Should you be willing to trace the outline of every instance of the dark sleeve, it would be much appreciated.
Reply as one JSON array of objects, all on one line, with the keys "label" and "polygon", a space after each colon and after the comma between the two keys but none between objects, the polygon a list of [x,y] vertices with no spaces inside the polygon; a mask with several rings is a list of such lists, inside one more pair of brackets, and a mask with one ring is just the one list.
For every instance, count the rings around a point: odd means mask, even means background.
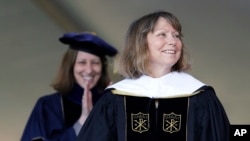
[{"label": "dark sleeve", "polygon": [[26,124],[23,134],[21,138],[21,141],[32,141],[36,139],[40,139],[44,141],[73,141],[76,139],[76,135],[74,130],[73,127],[69,128],[65,128],[64,126],[62,110],[60,99],[60,95],[53,95],[46,96],[39,98],[34,107]]},{"label": "dark sleeve", "polygon": [[98,101],[91,112],[80,131],[79,135],[78,133],[77,141],[113,141],[117,140],[116,127],[116,107],[114,104],[114,96],[110,91],[109,93],[105,93]]},{"label": "dark sleeve", "polygon": [[200,94],[199,94],[189,102],[191,103],[190,109],[189,122],[190,120],[189,134],[189,138],[192,138],[189,140],[202,141],[229,141],[229,132],[230,124],[227,116],[223,106],[216,95],[215,90],[211,87],[207,87],[207,86],[203,89],[204,91]]}]

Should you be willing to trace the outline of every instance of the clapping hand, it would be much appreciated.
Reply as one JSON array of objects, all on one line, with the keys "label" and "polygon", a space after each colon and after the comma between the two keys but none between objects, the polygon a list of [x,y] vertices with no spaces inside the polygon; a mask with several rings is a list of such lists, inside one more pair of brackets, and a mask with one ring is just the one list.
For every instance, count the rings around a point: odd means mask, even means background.
[{"label": "clapping hand", "polygon": [[89,82],[88,80],[86,84],[85,82],[84,93],[82,99],[82,108],[81,115],[78,121],[79,121],[81,125],[83,125],[88,116],[91,111],[93,107],[92,96],[92,92],[90,90],[89,86]]}]

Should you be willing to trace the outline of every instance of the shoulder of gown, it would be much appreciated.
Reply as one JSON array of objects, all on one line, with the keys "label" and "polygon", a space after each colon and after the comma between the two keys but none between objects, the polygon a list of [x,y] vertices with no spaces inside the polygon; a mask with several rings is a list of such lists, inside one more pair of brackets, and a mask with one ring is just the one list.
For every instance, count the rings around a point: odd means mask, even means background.
[{"label": "shoulder of gown", "polygon": [[228,141],[229,139],[229,135],[230,123],[225,110],[215,91],[213,87],[209,86],[204,86],[199,89],[200,93],[192,96],[190,98],[189,105],[188,126],[188,134],[189,140],[200,140],[198,139],[205,141]]},{"label": "shoulder of gown", "polygon": [[[64,124],[63,112],[62,108],[61,99],[61,95],[58,93],[54,93],[52,94],[46,95],[39,98],[38,99],[30,115],[25,127],[22,135],[21,140],[22,141],[32,140],[36,138],[40,138],[46,141],[52,141],[56,140],[61,141],[66,140],[73,137],[74,140],[76,137],[73,127],[72,129],[65,129]],[[66,138],[64,139],[59,139],[61,138]]]}]

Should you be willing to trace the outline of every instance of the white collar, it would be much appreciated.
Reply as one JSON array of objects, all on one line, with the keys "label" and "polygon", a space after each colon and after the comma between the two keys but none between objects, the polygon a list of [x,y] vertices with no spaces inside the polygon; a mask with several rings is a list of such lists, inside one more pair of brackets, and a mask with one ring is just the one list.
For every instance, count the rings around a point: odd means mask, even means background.
[{"label": "white collar", "polygon": [[186,96],[193,95],[196,90],[205,85],[205,84],[201,82],[189,74],[184,72],[171,72],[159,78],[154,78],[144,75],[137,79],[125,79],[114,84],[109,86],[108,88],[113,88],[121,92],[118,94],[126,95],[130,95],[142,97],[158,98],[162,98],[181,97]]}]

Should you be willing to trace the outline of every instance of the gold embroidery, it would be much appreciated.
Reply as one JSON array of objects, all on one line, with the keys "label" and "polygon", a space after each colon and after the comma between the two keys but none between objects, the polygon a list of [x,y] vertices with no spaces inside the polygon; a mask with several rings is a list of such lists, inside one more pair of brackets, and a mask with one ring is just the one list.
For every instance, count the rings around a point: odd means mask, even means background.
[{"label": "gold embroidery", "polygon": [[179,132],[181,128],[181,115],[178,115],[172,112],[173,113],[167,114],[163,114],[163,131],[171,133],[175,132]]},{"label": "gold embroidery", "polygon": [[133,131],[141,133],[144,132],[148,131],[150,127],[149,126],[149,115],[148,113],[146,114],[140,112],[137,114],[133,114],[132,112],[131,116],[131,120],[132,128]]}]

